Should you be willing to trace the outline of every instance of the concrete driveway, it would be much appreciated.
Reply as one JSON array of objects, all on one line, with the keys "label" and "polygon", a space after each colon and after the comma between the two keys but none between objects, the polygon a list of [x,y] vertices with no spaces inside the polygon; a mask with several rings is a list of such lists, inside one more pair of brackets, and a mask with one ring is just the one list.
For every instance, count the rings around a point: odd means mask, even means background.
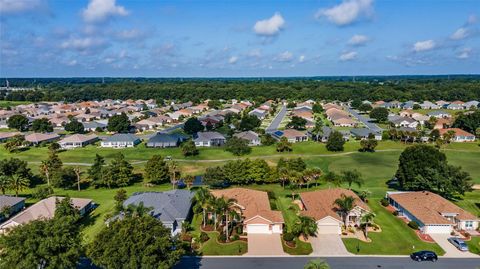
[{"label": "concrete driveway", "polygon": [[468,252],[463,252],[459,250],[452,244],[448,241],[448,238],[452,236],[448,234],[429,234],[442,249],[446,252],[444,256],[443,257],[465,258],[471,258],[475,257],[478,258],[479,256],[475,254]]},{"label": "concrete driveway", "polygon": [[283,250],[281,241],[280,234],[248,234],[248,251],[246,255],[253,256],[275,256],[286,255]]},{"label": "concrete driveway", "polygon": [[315,237],[309,237],[309,242],[311,243],[313,250],[312,255],[317,256],[348,256],[354,254],[349,253],[346,248],[341,239],[340,235],[336,234],[319,234]]}]

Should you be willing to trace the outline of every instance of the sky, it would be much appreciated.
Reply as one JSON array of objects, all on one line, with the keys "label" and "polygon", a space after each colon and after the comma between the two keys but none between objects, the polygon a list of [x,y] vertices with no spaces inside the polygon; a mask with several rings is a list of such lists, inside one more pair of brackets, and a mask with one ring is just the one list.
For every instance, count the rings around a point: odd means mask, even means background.
[{"label": "sky", "polygon": [[213,1],[209,0],[182,1],[127,0],[0,0],[0,77],[240,77],[363,75],[480,74],[480,0],[333,0],[317,1],[295,0],[236,0]]}]

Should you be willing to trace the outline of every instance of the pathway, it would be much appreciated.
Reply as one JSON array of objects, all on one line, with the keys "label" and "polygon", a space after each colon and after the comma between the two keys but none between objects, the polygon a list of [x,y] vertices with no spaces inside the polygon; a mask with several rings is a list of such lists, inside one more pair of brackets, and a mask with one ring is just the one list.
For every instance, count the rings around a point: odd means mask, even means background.
[{"label": "pathway", "polygon": [[364,124],[371,130],[375,132],[382,132],[383,130],[383,129],[379,127],[379,126],[372,122],[370,122],[370,118],[368,118],[360,114],[356,111],[348,107],[346,107],[346,110],[360,121]]},{"label": "pathway", "polygon": [[273,120],[269,126],[266,130],[267,133],[271,133],[276,131],[279,127],[280,124],[287,113],[287,109],[285,105],[284,104]]}]

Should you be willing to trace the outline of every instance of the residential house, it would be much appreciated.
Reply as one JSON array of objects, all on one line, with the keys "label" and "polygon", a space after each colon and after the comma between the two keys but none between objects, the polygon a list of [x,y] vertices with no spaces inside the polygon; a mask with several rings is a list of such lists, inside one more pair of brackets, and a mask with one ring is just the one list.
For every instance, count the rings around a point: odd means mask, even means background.
[{"label": "residential house", "polygon": [[[25,198],[4,195],[0,195],[0,221],[1,222],[20,211],[25,207]],[[2,212],[8,212],[8,214],[6,213],[1,213]]]},{"label": "residential house", "polygon": [[426,121],[427,122],[429,121],[430,117],[419,113],[414,113],[412,116],[412,118],[418,122],[422,125],[424,125]]},{"label": "residential house", "polygon": [[439,101],[437,101],[436,104],[442,108],[446,108],[446,106],[447,106],[451,103],[441,100]]},{"label": "residential house", "polygon": [[201,147],[221,146],[225,144],[226,140],[226,138],[221,134],[217,132],[199,132],[198,131],[197,136],[198,137],[193,140],[196,146]]},{"label": "residential house", "polygon": [[232,135],[235,137],[242,139],[247,140],[249,145],[252,146],[257,146],[261,144],[261,140],[258,134],[252,131],[246,131],[244,132],[239,133]]},{"label": "residential house", "polygon": [[[327,189],[300,193],[300,197],[302,205],[300,214],[314,218],[317,224],[318,228],[317,232],[320,234],[336,234],[340,235],[346,219],[346,226],[360,226],[362,216],[372,211],[370,209],[353,191],[340,188],[335,188],[333,189]],[[340,198],[343,196],[350,196],[355,198],[353,209],[345,216],[335,204],[335,200]]]},{"label": "residential house", "polygon": [[257,117],[257,118],[261,120],[265,119],[265,118],[268,114],[269,113],[265,110],[259,109],[255,109],[253,110],[248,113],[249,115],[253,115]]},{"label": "residential house", "polygon": [[474,100],[470,101],[469,101],[465,103],[464,104],[465,109],[469,109],[473,107],[474,108],[479,108],[479,104],[480,104],[478,101]]},{"label": "residential house", "polygon": [[176,147],[182,142],[188,139],[188,137],[178,133],[169,134],[163,133],[157,133],[157,134],[151,137],[146,144],[147,147],[165,148],[168,147]]},{"label": "residential house", "polygon": [[448,104],[446,108],[450,110],[463,110],[464,108],[463,103],[455,103],[453,102],[449,104],[449,106]]},{"label": "residential house", "polygon": [[107,127],[107,124],[101,122],[95,121],[91,121],[93,122],[83,122],[82,124],[84,128],[84,130],[89,132],[94,131],[100,130],[104,131]]},{"label": "residential house", "polygon": [[273,136],[278,139],[281,139],[282,137],[286,137],[288,141],[288,142],[293,143],[301,142],[309,140],[308,139],[308,137],[306,133],[302,131],[300,131],[293,129],[287,129],[285,130],[278,130],[273,133]]},{"label": "residential house", "polygon": [[83,147],[89,144],[91,144],[97,141],[98,140],[98,136],[94,134],[87,135],[81,134],[74,134],[64,138],[59,141],[61,148],[65,149],[69,149]]},{"label": "residential house", "polygon": [[105,140],[101,141],[101,147],[118,148],[134,147],[135,146],[141,142],[140,138],[139,138],[132,134],[126,133],[120,133],[107,137]]},{"label": "residential house", "polygon": [[283,231],[284,220],[281,212],[277,211],[271,210],[270,204],[267,192],[243,188],[228,188],[230,189],[214,190],[210,193],[216,197],[223,197],[235,200],[234,210],[241,215],[244,231],[248,234],[281,234]]},{"label": "residential house", "polygon": [[372,137],[376,140],[382,140],[382,134],[377,132],[375,132],[367,128],[354,128],[350,130],[351,135],[357,139],[364,140],[370,138],[368,137]]},{"label": "residential house", "polygon": [[419,122],[418,122],[412,118],[408,117],[401,117],[391,121],[391,124],[396,127],[404,127],[417,128]]},{"label": "residential house", "polygon": [[12,138],[17,135],[18,135],[22,134],[18,132],[0,132],[0,143],[3,142],[7,141],[8,139]]},{"label": "residential house", "polygon": [[422,109],[439,109],[442,107],[437,104],[433,103],[429,101],[425,101],[421,104],[420,105]]},{"label": "residential house", "polygon": [[34,145],[37,145],[41,143],[45,143],[52,142],[58,139],[59,139],[60,136],[58,134],[54,133],[30,133],[32,134],[25,135],[25,140]]},{"label": "residential house", "polygon": [[335,125],[333,126],[346,127],[354,127],[358,124],[356,122],[349,117],[342,117],[338,118],[332,118],[332,123]]},{"label": "residential house", "polygon": [[439,129],[440,135],[442,136],[449,132],[450,131],[454,132],[454,136],[452,140],[450,141],[457,142],[474,142],[476,138],[474,137],[476,136],[468,132],[458,128],[445,128],[443,129]]},{"label": "residential house", "polygon": [[143,202],[143,206],[150,209],[148,214],[161,222],[164,226],[170,230],[172,236],[174,236],[181,233],[183,222],[190,218],[192,213],[191,206],[192,208],[192,200],[194,193],[188,190],[181,190],[177,189],[163,192],[143,192],[135,193],[124,202],[124,207],[128,207],[130,205],[138,205]]},{"label": "residential house", "polygon": [[[321,129],[323,130],[319,133],[318,140],[315,133],[310,132],[310,136],[317,141],[324,142],[324,143],[328,141],[328,139],[333,131],[330,127],[326,126],[322,126]],[[340,131],[341,135],[342,134],[344,141],[348,141],[350,138],[350,132],[346,131]]]},{"label": "residential house", "polygon": [[[61,201],[65,197],[57,197],[53,196],[42,200],[27,208],[5,222],[0,225],[0,233],[4,233],[13,228],[19,225],[26,224],[34,220],[45,219],[50,219],[54,217],[57,201]],[[72,206],[76,208],[79,212],[82,217],[91,210],[94,208],[93,201],[89,199],[77,198],[70,198],[71,200]]]},{"label": "residential house", "polygon": [[415,221],[419,226],[421,232],[427,234],[449,234],[454,230],[458,230],[475,231],[479,226],[479,218],[461,208],[437,194],[427,191],[418,191],[416,192],[387,192],[386,197],[391,205],[399,212],[399,216],[406,218],[411,221]]},{"label": "residential house", "polygon": [[452,118],[439,118],[436,122],[434,128],[435,129],[439,129],[450,128],[453,122]]},{"label": "residential house", "polygon": [[427,116],[431,117],[440,118],[449,118],[452,116],[449,113],[444,111],[438,110],[439,111],[435,111],[429,112],[428,111]]}]

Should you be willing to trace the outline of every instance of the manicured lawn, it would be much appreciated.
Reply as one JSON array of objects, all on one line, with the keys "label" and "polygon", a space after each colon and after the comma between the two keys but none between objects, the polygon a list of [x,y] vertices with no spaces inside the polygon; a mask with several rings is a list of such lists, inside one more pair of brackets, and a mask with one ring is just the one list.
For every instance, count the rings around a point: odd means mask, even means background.
[{"label": "manicured lawn", "polygon": [[[437,244],[424,242],[420,240],[413,230],[406,225],[403,221],[398,218],[393,216],[391,213],[381,206],[378,199],[371,199],[369,205],[376,215],[374,222],[378,224],[381,227],[382,231],[377,233],[373,232],[369,233],[369,237],[373,240],[370,243],[364,242],[357,239],[349,238],[342,239],[349,252],[356,254],[371,254],[394,255],[406,255],[419,250],[431,250],[442,256],[444,252]],[[359,251],[357,253],[357,246],[359,247]]]},{"label": "manicured lawn", "polygon": [[[240,240],[226,244],[222,244],[218,243],[217,238],[219,234],[218,232],[207,232],[210,238],[207,242],[203,243],[199,250],[198,249],[199,254],[204,255],[242,255],[246,253],[248,249],[248,244],[245,242]],[[201,232],[200,227],[202,220],[202,214],[196,214],[192,220],[192,224],[193,228],[192,235],[199,236]]]},{"label": "manicured lawn", "polygon": [[0,101],[0,108],[4,108],[11,107],[19,105],[29,104],[32,102],[26,101],[7,101],[4,100]]},{"label": "manicured lawn", "polygon": [[470,252],[480,255],[480,237],[478,236],[474,237],[471,237],[473,238],[469,241],[466,241],[467,244],[469,248]]},{"label": "manicured lawn", "polygon": [[297,238],[295,238],[296,247],[294,248],[292,248],[286,245],[282,238],[282,245],[284,252],[289,254],[292,255],[308,255],[312,253],[314,251],[313,250],[310,243],[301,241]]}]

